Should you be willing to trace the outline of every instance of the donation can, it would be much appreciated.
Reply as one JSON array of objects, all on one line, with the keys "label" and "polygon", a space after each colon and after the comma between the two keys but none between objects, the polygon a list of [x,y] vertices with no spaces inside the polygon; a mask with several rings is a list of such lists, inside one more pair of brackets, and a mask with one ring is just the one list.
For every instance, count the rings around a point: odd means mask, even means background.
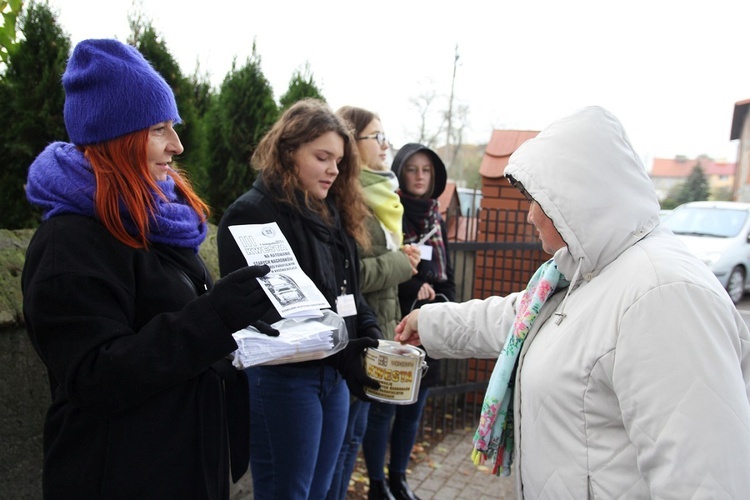
[{"label": "donation can", "polygon": [[417,347],[401,344],[395,341],[379,340],[378,348],[367,348],[365,355],[365,368],[368,376],[380,382],[380,389],[364,388],[367,395],[372,399],[380,402],[403,405],[411,404],[417,401],[421,379],[426,372],[427,368],[424,351]]}]

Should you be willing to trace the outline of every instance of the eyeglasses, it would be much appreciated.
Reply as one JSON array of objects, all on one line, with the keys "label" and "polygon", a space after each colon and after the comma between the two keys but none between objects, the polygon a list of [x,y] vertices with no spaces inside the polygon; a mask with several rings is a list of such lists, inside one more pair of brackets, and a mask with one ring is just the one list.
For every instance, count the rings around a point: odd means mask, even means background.
[{"label": "eyeglasses", "polygon": [[356,138],[357,140],[374,139],[375,139],[380,146],[382,146],[387,143],[387,139],[384,133],[380,132],[376,133],[365,136],[361,136]]},{"label": "eyeglasses", "polygon": [[527,191],[522,184],[510,175],[505,175],[506,178],[512,186],[518,190],[529,202],[534,202],[533,198]]}]

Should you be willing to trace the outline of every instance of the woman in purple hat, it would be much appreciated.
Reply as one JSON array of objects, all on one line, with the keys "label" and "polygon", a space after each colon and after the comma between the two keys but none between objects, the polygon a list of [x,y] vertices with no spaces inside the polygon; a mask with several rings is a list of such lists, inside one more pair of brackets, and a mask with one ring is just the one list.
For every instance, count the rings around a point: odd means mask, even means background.
[{"label": "woman in purple hat", "polygon": [[269,272],[266,266],[245,268],[214,283],[197,253],[206,236],[208,208],[172,164],[183,148],[173,126],[180,120],[172,90],[136,49],[115,40],[85,40],[75,47],[62,79],[66,94],[64,117],[71,143],[52,142],[31,164],[26,188],[28,199],[42,210],[43,220],[28,247],[22,281],[24,314],[30,339],[48,371],[52,402],[45,419],[43,484],[44,498],[161,499],[165,498],[228,499],[230,466],[235,481],[245,472],[248,462],[248,390],[244,373],[236,371],[227,357],[238,348],[231,334],[257,320],[272,307],[255,278]]}]

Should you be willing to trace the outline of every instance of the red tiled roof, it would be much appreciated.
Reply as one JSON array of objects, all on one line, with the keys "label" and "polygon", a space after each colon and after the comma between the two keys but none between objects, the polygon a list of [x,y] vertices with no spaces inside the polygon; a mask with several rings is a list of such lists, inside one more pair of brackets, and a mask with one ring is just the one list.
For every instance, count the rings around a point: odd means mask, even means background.
[{"label": "red tiled roof", "polygon": [[445,188],[443,192],[438,198],[439,207],[439,211],[442,217],[445,218],[447,210],[450,208],[451,202],[454,197],[456,197],[456,202],[458,203],[457,191],[456,190],[456,185],[454,181],[447,181]]},{"label": "red tiled roof", "polygon": [[[466,241],[475,241],[477,229],[477,218],[461,216],[460,211],[455,209],[460,208],[460,199],[458,196],[456,185],[454,181],[448,180],[444,191],[438,198],[440,214],[447,223],[447,237],[449,242]],[[451,207],[451,202],[455,202],[456,207]],[[452,208],[449,215],[447,211]]]},{"label": "red tiled roof", "polygon": [[509,156],[518,149],[521,144],[527,140],[536,137],[540,131],[510,130],[493,130],[491,138],[486,148],[479,171],[481,176],[491,178],[498,178],[503,176],[504,169],[507,165]]},{"label": "red tiled roof", "polygon": [[704,173],[709,176],[715,175],[722,176],[733,176],[736,171],[736,163],[718,162],[711,162],[708,164],[703,165]]},{"label": "red tiled roof", "polygon": [[[650,176],[653,178],[662,178],[666,177],[675,178],[685,178],[689,176],[695,166],[699,161],[696,159],[691,160],[687,159],[674,159],[654,158]],[[730,176],[735,174],[736,163],[718,162],[707,159],[701,159],[700,164],[706,176]]]}]

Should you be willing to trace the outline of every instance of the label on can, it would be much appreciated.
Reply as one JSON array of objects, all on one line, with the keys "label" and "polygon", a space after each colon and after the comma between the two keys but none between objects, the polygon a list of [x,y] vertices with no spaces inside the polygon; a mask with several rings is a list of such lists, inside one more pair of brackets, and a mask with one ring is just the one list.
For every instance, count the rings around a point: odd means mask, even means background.
[{"label": "label on can", "polygon": [[413,404],[417,398],[423,369],[425,354],[422,350],[416,347],[401,344],[397,342],[380,340],[378,348],[368,348],[365,354],[365,366],[368,376],[380,382],[381,388],[376,390],[365,386],[365,393],[371,398],[378,401],[395,404]]}]

